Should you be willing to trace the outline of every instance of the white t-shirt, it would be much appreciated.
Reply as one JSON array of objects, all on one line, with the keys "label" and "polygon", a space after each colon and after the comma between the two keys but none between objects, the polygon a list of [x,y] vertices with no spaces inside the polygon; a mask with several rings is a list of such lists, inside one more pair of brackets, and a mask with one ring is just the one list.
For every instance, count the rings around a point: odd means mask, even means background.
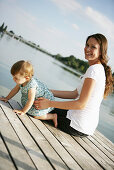
[{"label": "white t-shirt", "polygon": [[81,91],[85,78],[91,78],[95,80],[95,86],[93,90],[92,94],[86,106],[83,110],[69,110],[67,113],[67,118],[71,120],[70,125],[73,128],[85,134],[92,135],[94,132],[98,124],[99,118],[99,113],[100,105],[102,101],[104,95],[105,85],[105,75],[104,66],[103,68],[102,64],[96,64],[94,65],[93,65],[88,68],[81,81],[81,84],[77,89],[79,96],[80,96]]}]

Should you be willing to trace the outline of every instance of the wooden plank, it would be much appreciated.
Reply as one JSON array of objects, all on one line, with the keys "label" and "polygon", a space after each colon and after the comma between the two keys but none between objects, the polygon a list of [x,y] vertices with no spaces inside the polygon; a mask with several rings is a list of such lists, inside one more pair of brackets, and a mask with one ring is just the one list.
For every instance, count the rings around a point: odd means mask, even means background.
[{"label": "wooden plank", "polygon": [[[41,128],[43,128],[45,127],[42,127],[38,124],[40,123],[42,124],[42,122],[41,122],[40,121],[33,118],[30,119],[28,116],[20,116],[20,118],[23,123],[26,127],[28,129],[29,133],[31,133],[36,142],[37,144],[38,142],[38,144],[46,156],[47,158],[51,163],[55,169],[68,169],[68,168],[62,160],[57,153],[46,139],[45,137],[45,133],[44,136],[41,132]],[[12,107],[13,105],[17,107],[18,108],[20,107],[16,104],[12,102],[11,103]],[[35,119],[37,126],[36,128],[35,124],[33,123]],[[30,120],[32,119],[33,121]]]},{"label": "wooden plank", "polygon": [[[50,161],[53,163],[54,168],[58,169],[58,166],[60,170],[60,167],[63,163],[64,161],[66,166],[62,167],[66,169],[67,169],[71,168],[69,169],[75,169],[79,170],[81,169],[80,167],[68,153],[68,151],[67,153],[65,149],[64,151],[64,149],[52,134],[41,121],[30,117],[31,120],[33,121],[37,128],[37,132],[38,132],[38,128],[42,134],[43,138],[44,136],[47,142],[44,143],[45,140],[43,139],[44,140],[40,140],[39,136],[40,135],[36,136],[36,132],[34,133],[33,129],[33,125],[31,129],[30,122],[29,120],[29,123],[27,123],[28,121],[25,122],[23,116],[23,120],[24,124],[26,124],[28,130],[29,128],[30,132],[30,134],[31,132],[33,136],[34,134],[34,137],[42,149],[44,148],[44,146],[48,148],[46,149],[45,147],[44,151],[45,153],[49,158],[49,160],[51,156],[52,157]],[[58,157],[53,155],[53,151],[52,148],[54,149],[56,154],[58,153],[58,154],[62,161],[58,160]],[[49,154],[50,152],[50,157],[46,154]],[[54,164],[56,163],[57,165],[55,166]],[[50,145],[51,147],[51,148],[49,147]],[[54,161],[54,162],[51,161],[55,160]],[[41,138],[41,133],[40,136]]]},{"label": "wooden plank", "polygon": [[[4,113],[0,107],[0,130],[3,138],[5,142],[12,157],[13,161],[15,165],[18,169],[23,169],[32,170],[36,169],[33,163],[28,155],[19,139],[11,125],[8,120],[4,114]],[[26,157],[26,161],[25,163],[25,159]]]},{"label": "wooden plank", "polygon": [[87,152],[92,156],[90,157],[93,157],[96,161],[97,163],[98,161],[99,165],[101,165],[104,169],[109,170],[113,170],[112,166],[111,166],[108,164],[107,163],[101,156],[102,155],[100,155],[96,152],[97,151],[92,148],[94,147],[90,147],[87,143],[85,143],[83,139],[75,137],[73,137],[86,151]]},{"label": "wooden plank", "polygon": [[31,118],[35,124],[41,131],[41,132],[45,137],[50,144],[56,151],[63,161],[65,162],[69,169],[73,169],[80,170],[82,169],[80,167],[77,163],[71,156],[63,147],[53,135],[40,120],[38,120]]},{"label": "wooden plank", "polygon": [[[68,168],[61,158],[59,156],[57,153],[47,140],[46,141],[45,134],[43,135],[42,136],[41,129],[45,129],[43,128],[45,127],[42,122],[39,121],[33,118],[30,119],[28,116],[20,116],[20,118],[23,123],[26,127],[29,132],[30,133],[31,133],[33,137],[36,142],[40,147],[47,158],[50,163],[51,161],[51,163],[55,169],[68,169]],[[14,106],[17,107],[19,110],[20,106],[18,105],[14,101],[10,101],[10,103],[12,106],[13,108]],[[35,126],[34,122],[33,124],[34,120],[36,121],[37,126]],[[39,126],[39,123],[41,123],[44,127],[43,127]],[[30,120],[32,119],[33,121]]]},{"label": "wooden plank", "polygon": [[[0,136],[0,170],[7,170],[5,169],[15,170],[16,169],[14,165],[8,152],[1,137],[1,134]],[[0,113],[1,115],[1,111]]]},{"label": "wooden plank", "polygon": [[59,170],[68,169],[68,168],[64,162],[59,156],[55,150],[50,144],[45,137],[41,132],[41,129],[39,127],[39,121],[37,120],[36,119],[37,123],[38,127],[37,127],[34,125],[32,125],[33,123],[29,118],[25,120],[25,117],[21,117],[21,119],[24,123],[24,124],[28,130],[32,135],[34,139],[39,146],[42,150],[42,151],[45,155],[48,161],[52,164],[54,168],[58,170],[59,168]]},{"label": "wooden plank", "polygon": [[51,168],[52,170],[52,167],[48,161],[47,160],[45,156],[35,142],[31,136],[25,128],[24,126],[18,117],[13,111],[12,113],[12,109],[8,108],[8,103],[3,103],[1,100],[1,106],[3,109],[7,114],[7,116],[10,122],[15,130],[17,134],[24,146],[27,152],[34,163],[34,164],[38,170],[39,169],[45,168],[50,170]]},{"label": "wooden plank", "polygon": [[[19,144],[20,143],[27,155],[29,160],[33,167],[32,168],[29,166],[30,169],[34,168],[35,169],[77,169],[98,170],[103,169],[110,170],[114,169],[114,165],[113,148],[114,146],[112,142],[110,141],[97,131],[92,137],[90,136],[85,138],[73,137],[55,128],[44,122],[43,123],[39,120],[37,120],[26,115],[22,116],[17,115],[12,111],[11,107],[16,108],[20,107],[18,103],[14,101],[10,100],[10,104],[0,101],[1,109],[2,107],[0,118],[0,129],[2,129],[2,136],[3,141],[2,142],[6,145],[3,147],[8,146],[4,149],[8,150],[9,155],[9,159],[11,155],[12,164],[14,167],[18,166],[18,169],[22,169],[22,161],[19,161],[13,152],[16,150],[16,145],[20,150],[22,149]],[[13,140],[12,136],[16,136],[17,143]],[[25,160],[23,159],[24,164],[23,167],[26,166]],[[13,135],[9,138],[8,134]],[[22,154],[24,159],[25,156]],[[103,138],[104,140],[106,142],[103,142]],[[8,132],[7,130],[8,127]],[[12,149],[13,146],[13,151]]]},{"label": "wooden plank", "polygon": [[[112,155],[114,155],[114,145],[111,141],[107,141],[109,140],[103,135],[102,137],[102,133],[101,135],[93,135],[93,137],[98,143],[104,147],[107,151],[108,152]],[[114,162],[114,158],[113,156],[113,160]],[[111,157],[111,156],[110,155],[110,157]]]},{"label": "wooden plank", "polygon": [[114,150],[114,145],[111,141],[98,131],[96,130],[94,134],[95,137],[96,135],[96,138],[94,139],[98,140],[99,138],[99,143],[101,141],[108,146],[106,147],[109,148],[112,150]]},{"label": "wooden plank", "polygon": [[69,153],[81,167],[82,169],[87,170],[92,170],[90,169],[95,170],[100,170],[102,169],[96,161],[92,158],[91,157],[76,141],[69,135],[51,126],[46,123],[47,124],[45,124],[57,139]]},{"label": "wooden plank", "polygon": [[[111,156],[109,154],[109,152],[108,154],[106,149],[105,151],[105,149],[102,145],[98,145],[100,144],[96,141],[94,140],[93,139],[91,136],[87,138],[83,138],[84,141],[94,150],[96,150],[94,151],[98,153],[96,154],[99,154],[106,163],[108,165],[113,168],[114,168],[114,163],[107,155]],[[113,157],[112,155],[111,158]]]},{"label": "wooden plank", "polygon": [[111,158],[109,159],[113,161],[111,162],[114,162],[114,158],[113,151],[112,149],[108,148],[108,146],[105,146],[107,145],[102,142],[98,142],[99,140],[100,139],[97,140],[95,136],[94,138],[94,134],[91,138],[91,136],[86,137],[88,138],[87,143],[89,139],[98,149],[99,147],[99,151],[100,150],[109,158]]}]

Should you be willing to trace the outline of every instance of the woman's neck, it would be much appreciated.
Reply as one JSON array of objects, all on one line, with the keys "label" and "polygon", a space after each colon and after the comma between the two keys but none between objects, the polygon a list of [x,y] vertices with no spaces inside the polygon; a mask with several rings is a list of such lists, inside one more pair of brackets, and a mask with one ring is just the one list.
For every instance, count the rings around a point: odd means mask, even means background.
[{"label": "woman's neck", "polygon": [[101,62],[99,60],[95,61],[92,60],[88,61],[90,66],[96,64],[101,64]]}]

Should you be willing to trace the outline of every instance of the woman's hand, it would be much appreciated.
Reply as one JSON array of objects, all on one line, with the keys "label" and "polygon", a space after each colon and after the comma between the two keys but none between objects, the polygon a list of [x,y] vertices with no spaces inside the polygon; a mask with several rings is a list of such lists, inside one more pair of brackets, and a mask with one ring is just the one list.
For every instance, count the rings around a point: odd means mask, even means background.
[{"label": "woman's hand", "polygon": [[9,100],[5,97],[0,97],[0,100],[6,102]]},{"label": "woman's hand", "polygon": [[21,110],[13,110],[14,112],[20,115],[24,115],[25,113]]},{"label": "woman's hand", "polygon": [[45,98],[41,98],[43,97],[39,98],[34,102],[34,104],[35,108],[39,110],[45,109],[50,107],[50,100],[49,100]]}]

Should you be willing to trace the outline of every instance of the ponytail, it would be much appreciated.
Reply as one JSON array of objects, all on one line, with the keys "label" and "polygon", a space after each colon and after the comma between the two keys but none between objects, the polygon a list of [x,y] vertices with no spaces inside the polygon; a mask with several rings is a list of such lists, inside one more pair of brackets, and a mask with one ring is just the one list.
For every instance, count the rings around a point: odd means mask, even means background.
[{"label": "ponytail", "polygon": [[100,59],[101,63],[104,67],[106,79],[105,85],[104,98],[105,98],[110,94],[113,92],[113,81],[114,83],[111,69],[111,67],[107,65],[108,61],[107,50],[107,46],[108,46],[106,37],[100,35],[99,38],[100,36],[100,44],[99,42],[100,46],[101,54]]}]

